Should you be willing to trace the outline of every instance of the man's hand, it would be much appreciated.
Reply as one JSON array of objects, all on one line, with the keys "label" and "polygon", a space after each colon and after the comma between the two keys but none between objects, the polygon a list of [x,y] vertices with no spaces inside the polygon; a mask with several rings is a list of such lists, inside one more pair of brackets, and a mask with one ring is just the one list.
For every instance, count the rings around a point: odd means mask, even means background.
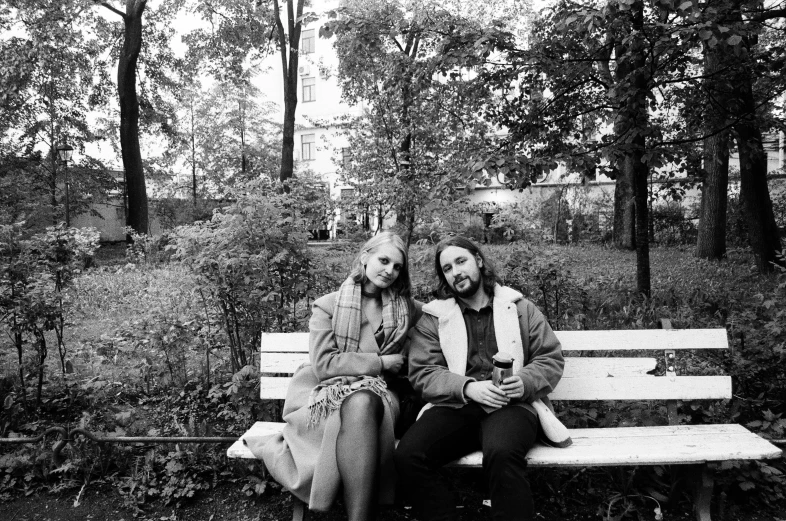
[{"label": "man's hand", "polygon": [[405,358],[400,354],[393,354],[389,355],[381,355],[380,357],[382,364],[383,371],[387,371],[391,373],[396,374],[400,371],[404,364]]},{"label": "man's hand", "polygon": [[509,402],[509,398],[502,389],[498,388],[490,381],[474,381],[466,384],[464,392],[468,399],[481,404],[495,408],[499,408],[505,405]]},{"label": "man's hand", "polygon": [[515,376],[511,376],[504,379],[499,389],[504,392],[509,399],[518,399],[523,397],[524,391],[524,385],[520,376],[516,375]]}]

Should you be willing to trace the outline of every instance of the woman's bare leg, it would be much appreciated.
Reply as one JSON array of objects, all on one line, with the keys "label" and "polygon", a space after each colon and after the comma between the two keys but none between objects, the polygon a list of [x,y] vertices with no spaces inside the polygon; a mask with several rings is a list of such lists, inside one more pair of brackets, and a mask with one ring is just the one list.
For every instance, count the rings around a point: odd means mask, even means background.
[{"label": "woman's bare leg", "polygon": [[384,410],[382,399],[371,391],[358,391],[347,397],[342,404],[340,411],[341,424],[336,443],[336,452],[338,468],[343,485],[344,499],[349,521],[367,521],[372,519],[377,497],[377,467],[379,455],[379,428],[381,424]]}]

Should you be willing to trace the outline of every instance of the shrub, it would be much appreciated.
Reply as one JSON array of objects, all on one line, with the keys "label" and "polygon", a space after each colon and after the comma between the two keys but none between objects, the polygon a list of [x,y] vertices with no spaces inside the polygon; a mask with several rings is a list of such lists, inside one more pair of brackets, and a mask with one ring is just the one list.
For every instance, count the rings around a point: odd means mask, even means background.
[{"label": "shrub", "polygon": [[494,251],[493,258],[503,283],[520,291],[537,305],[555,329],[583,329],[587,299],[587,292],[578,284],[568,267],[568,262],[563,255],[548,249],[536,249],[529,245],[516,243],[510,247]]},{"label": "shrub", "polygon": [[179,226],[187,224],[191,224],[196,221],[202,221],[210,219],[215,208],[221,207],[221,202],[214,200],[199,199],[195,202],[190,199],[160,198],[151,201],[151,207],[155,215],[159,220],[163,230],[170,230]]},{"label": "shrub", "polygon": [[236,194],[236,202],[214,213],[212,220],[178,228],[174,236],[175,257],[194,273],[197,293],[217,312],[230,350],[230,359],[234,373],[250,363],[262,331],[301,331],[307,322],[311,301],[325,292],[326,282],[335,282],[328,266],[314,264],[306,248],[310,223],[304,217],[309,209],[293,190],[293,195],[279,192],[276,186],[262,180],[245,184]]},{"label": "shrub", "polygon": [[[10,338],[17,353],[22,407],[27,408],[26,384],[25,379],[26,369],[33,369],[37,376],[36,399],[36,409],[41,405],[46,359],[49,353],[49,332],[54,332],[62,373],[66,374],[66,360],[67,352],[64,335],[68,310],[72,300],[66,290],[92,257],[98,246],[98,232],[91,228],[83,229],[67,228],[63,225],[47,228],[45,232],[34,235],[28,239],[23,239],[22,223],[8,226],[0,226],[0,326],[5,334]],[[30,368],[24,368],[26,349],[32,345],[35,352]]]},{"label": "shrub", "polygon": [[491,228],[493,229],[508,241],[525,240],[531,242],[539,242],[543,237],[543,224],[539,216],[535,210],[534,204],[531,200],[523,203],[515,203],[503,206],[494,215],[492,219]]},{"label": "shrub", "polygon": [[662,245],[680,245],[695,244],[698,236],[698,230],[693,218],[687,214],[686,209],[680,204],[676,202],[670,202],[653,206],[650,218],[655,242]]},{"label": "shrub", "polygon": [[137,234],[132,228],[126,227],[126,234],[132,240],[126,247],[126,259],[128,263],[143,264],[155,264],[168,262],[172,253],[167,247],[171,242],[171,238],[168,233],[164,233],[157,235]]},{"label": "shrub", "polygon": [[729,247],[746,247],[748,234],[747,227],[742,207],[742,202],[740,198],[739,189],[733,185],[729,189],[726,218],[726,242]]}]

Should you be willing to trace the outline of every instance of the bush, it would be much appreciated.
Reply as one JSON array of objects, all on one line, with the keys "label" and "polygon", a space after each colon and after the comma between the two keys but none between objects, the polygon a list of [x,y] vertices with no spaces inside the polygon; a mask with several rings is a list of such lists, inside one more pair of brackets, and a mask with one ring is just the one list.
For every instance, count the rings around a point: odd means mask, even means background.
[{"label": "bush", "polygon": [[574,278],[568,266],[568,262],[562,255],[548,250],[537,249],[523,243],[517,243],[509,247],[500,249],[493,254],[494,263],[504,284],[520,291],[537,305],[547,318],[554,329],[583,329],[587,303],[587,293]]},{"label": "bush", "polygon": [[[10,339],[17,353],[21,396],[13,402],[20,403],[27,412],[28,404],[25,375],[30,372],[37,376],[35,408],[41,407],[46,365],[52,333],[54,333],[62,374],[67,372],[67,347],[64,341],[67,314],[72,303],[71,296],[66,290],[71,286],[75,276],[81,272],[89,262],[98,246],[98,232],[91,228],[83,229],[67,228],[63,225],[47,228],[45,232],[34,235],[28,239],[24,239],[22,223],[0,227],[0,325],[3,335]],[[32,356],[26,356],[32,347]],[[25,357],[30,365],[26,368]]]},{"label": "bush", "polygon": [[730,247],[748,247],[747,241],[748,233],[747,225],[742,208],[742,203],[740,199],[738,190],[731,189],[728,196],[726,219],[726,244]]},{"label": "bush", "polygon": [[686,209],[677,202],[670,202],[653,206],[650,217],[652,230],[654,235],[654,242],[658,244],[671,246],[678,245],[695,245],[698,234],[697,226],[692,216],[687,215]]},{"label": "bush", "polygon": [[528,201],[527,203],[515,203],[501,207],[497,213],[495,213],[492,219],[491,228],[509,242],[523,240],[530,242],[539,242],[543,237],[543,229],[542,222],[536,212],[532,202]]},{"label": "bush", "polygon": [[195,205],[192,199],[159,198],[151,201],[151,209],[160,222],[163,231],[170,230],[182,225],[192,224],[197,221],[201,221],[210,220],[215,209],[223,205],[223,201],[198,199]]},{"label": "bush", "polygon": [[126,232],[127,236],[131,238],[131,242],[126,247],[126,258],[127,262],[137,264],[157,264],[169,261],[172,253],[167,247],[171,242],[171,236],[167,233],[163,233],[159,235],[149,235],[136,233],[133,228],[127,227]]},{"label": "bush", "polygon": [[218,317],[229,347],[231,364],[234,372],[251,363],[262,331],[295,331],[304,329],[310,310],[310,303],[336,282],[330,266],[314,264],[307,250],[309,222],[301,217],[311,210],[295,194],[289,195],[262,179],[240,187],[234,203],[214,213],[212,220],[178,228],[174,235],[175,257],[194,273],[197,292],[210,306]]}]

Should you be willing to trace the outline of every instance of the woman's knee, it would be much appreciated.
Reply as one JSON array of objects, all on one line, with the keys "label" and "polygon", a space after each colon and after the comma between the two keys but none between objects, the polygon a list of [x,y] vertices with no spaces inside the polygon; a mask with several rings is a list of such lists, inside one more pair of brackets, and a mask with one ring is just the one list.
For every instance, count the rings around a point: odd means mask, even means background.
[{"label": "woman's knee", "polygon": [[341,406],[341,413],[342,423],[347,421],[351,422],[366,421],[372,420],[377,423],[381,421],[383,410],[383,405],[381,397],[370,391],[358,391],[351,394],[345,398]]}]

